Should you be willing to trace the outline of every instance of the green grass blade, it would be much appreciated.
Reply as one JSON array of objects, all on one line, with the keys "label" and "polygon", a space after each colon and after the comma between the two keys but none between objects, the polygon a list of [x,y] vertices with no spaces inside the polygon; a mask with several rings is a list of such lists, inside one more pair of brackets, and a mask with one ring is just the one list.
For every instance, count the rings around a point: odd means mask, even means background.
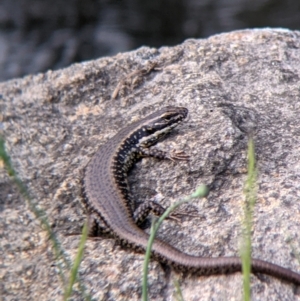
[{"label": "green grass blade", "polygon": [[253,215],[254,208],[257,196],[256,187],[257,178],[257,174],[255,160],[255,155],[254,144],[251,138],[248,145],[248,170],[247,179],[245,184],[245,188],[244,192],[246,201],[244,208],[243,236],[243,241],[241,253],[242,266],[243,278],[243,283],[244,301],[250,301],[251,297],[250,279],[251,269],[251,235]]},{"label": "green grass blade", "polygon": [[178,207],[183,204],[190,201],[195,198],[205,197],[207,196],[209,191],[208,190],[207,186],[203,185],[201,185],[193,194],[187,197],[182,200],[177,202],[168,208],[164,213],[156,222],[152,223],[152,225],[146,251],[143,268],[142,292],[142,301],[148,301],[147,289],[148,285],[147,286],[148,267],[150,259],[152,246],[157,232],[164,219],[168,217],[171,212]]},{"label": "green grass blade", "polygon": [[[35,204],[26,187],[23,183],[19,178],[11,163],[10,157],[9,156],[5,149],[4,139],[0,136],[0,156],[6,168],[8,173],[12,178],[18,189],[21,194],[27,202],[30,210],[40,222],[43,228],[47,233],[49,238],[52,243],[56,259],[62,258],[64,263],[68,269],[70,266],[70,262],[65,255],[64,252],[60,246],[60,244],[52,230],[50,225],[47,219],[45,212],[42,210]],[[62,267],[58,262],[59,272],[60,276],[63,283],[65,283],[65,279],[62,272]]]},{"label": "green grass blade", "polygon": [[[3,162],[6,169],[10,177],[11,176],[19,191],[26,201],[31,211],[40,222],[42,227],[46,232],[52,244],[53,249],[61,280],[65,287],[66,279],[63,272],[63,267],[60,260],[62,260],[64,266],[69,270],[71,269],[71,262],[62,247],[59,241],[52,230],[49,221],[48,221],[46,213],[36,205],[27,188],[18,176],[15,170],[12,165],[10,157],[5,149],[5,144],[4,140],[0,135],[0,158]],[[85,300],[91,298],[85,293],[85,289],[83,285],[79,282],[79,286],[81,293],[85,296]]]},{"label": "green grass blade", "polygon": [[70,278],[69,284],[65,292],[64,299],[64,301],[67,301],[70,297],[72,293],[73,287],[77,279],[78,272],[80,264],[82,260],[84,251],[85,245],[88,235],[88,230],[87,221],[84,225],[82,232],[82,234],[78,249],[77,254],[74,261],[73,265],[71,269]]}]

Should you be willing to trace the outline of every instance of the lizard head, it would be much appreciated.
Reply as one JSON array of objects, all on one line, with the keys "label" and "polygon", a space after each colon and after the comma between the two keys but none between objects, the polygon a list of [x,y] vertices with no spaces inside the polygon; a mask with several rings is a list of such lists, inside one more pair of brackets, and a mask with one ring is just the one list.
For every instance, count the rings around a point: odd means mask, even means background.
[{"label": "lizard head", "polygon": [[175,127],[179,124],[186,118],[188,114],[188,110],[184,107],[167,106],[143,119],[143,124],[142,130],[144,134],[141,143],[144,147],[148,147],[154,144],[168,133]]}]

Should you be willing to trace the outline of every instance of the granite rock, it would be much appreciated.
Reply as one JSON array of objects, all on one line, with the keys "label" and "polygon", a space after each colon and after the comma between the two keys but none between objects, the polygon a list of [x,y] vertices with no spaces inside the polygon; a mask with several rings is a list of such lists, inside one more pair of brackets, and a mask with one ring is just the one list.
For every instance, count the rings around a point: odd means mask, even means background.
[{"label": "granite rock", "polygon": [[[245,197],[243,192],[247,170],[247,146],[250,136],[254,139],[258,171],[257,187],[258,195],[254,213],[252,239],[253,257],[266,260],[300,272],[300,214],[299,191],[300,165],[299,136],[300,91],[299,87],[300,65],[300,32],[276,29],[237,31],[218,35],[202,40],[188,40],[177,46],[158,49],[143,47],[134,51],[71,66],[64,69],[12,80],[0,84],[0,129],[5,140],[6,149],[19,176],[28,188],[35,203],[44,211],[55,234],[67,256],[73,259],[77,252],[80,236],[69,234],[79,233],[86,217],[81,201],[81,182],[84,168],[99,146],[129,123],[166,105],[179,105],[189,108],[189,119],[157,146],[165,150],[182,149],[191,156],[190,161],[176,163],[145,158],[137,163],[129,176],[130,187],[138,202],[152,198],[168,205],[189,194],[201,183],[209,184],[211,191],[206,200],[201,199],[184,206],[183,210],[198,212],[196,217],[185,216],[181,224],[166,220],[158,236],[185,252],[199,256],[237,256],[241,247],[241,236]],[[1,275],[0,294],[4,300],[59,300],[63,294],[64,286],[58,274],[60,260],[56,260],[51,243],[46,233],[2,165],[0,171],[0,247]],[[95,300],[141,300],[141,275],[143,255],[115,245],[114,239],[102,238],[98,240],[88,240],[79,274],[86,291]],[[173,279],[178,278],[185,300],[242,300],[242,273],[205,277],[182,276],[152,260],[149,275],[149,300],[171,300],[174,293]],[[300,300],[299,292],[293,285],[265,275],[251,275],[252,300]],[[76,285],[72,300],[83,300],[81,290]],[[63,274],[68,278],[68,269],[62,264]]]}]

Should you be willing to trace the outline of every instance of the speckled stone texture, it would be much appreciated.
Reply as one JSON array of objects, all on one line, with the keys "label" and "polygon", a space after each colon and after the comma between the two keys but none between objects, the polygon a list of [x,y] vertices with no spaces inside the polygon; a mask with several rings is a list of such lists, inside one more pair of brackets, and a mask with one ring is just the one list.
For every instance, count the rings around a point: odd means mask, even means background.
[{"label": "speckled stone texture", "polygon": [[[212,191],[206,200],[199,200],[184,206],[188,210],[199,211],[196,217],[185,216],[181,224],[167,221],[160,230],[159,237],[187,253],[202,256],[238,256],[241,244],[244,196],[243,192],[247,165],[246,155],[248,136],[254,136],[258,169],[258,196],[254,214],[253,237],[253,256],[300,272],[300,155],[299,138],[300,90],[299,86],[300,64],[300,31],[263,29],[239,31],[219,35],[203,40],[189,40],[175,47],[155,49],[143,47],[135,51],[72,66],[66,69],[17,79],[0,84],[0,127],[6,142],[6,148],[19,175],[29,189],[39,207],[44,210],[55,233],[67,255],[73,259],[77,251],[80,236],[68,235],[80,231],[86,217],[81,201],[81,181],[84,168],[98,147],[125,125],[165,105],[179,105],[189,108],[189,119],[157,146],[165,150],[182,149],[191,156],[191,161],[177,163],[147,158],[136,164],[129,177],[130,186],[138,202],[151,198],[167,205],[191,193],[201,182],[210,185]],[[2,166],[0,172],[0,295],[3,300],[61,300],[64,287],[58,275],[58,262],[54,257],[51,244],[46,234]],[[94,300],[141,300],[141,274],[143,255],[116,246],[114,240],[107,238],[88,241],[80,271],[81,282]],[[175,291],[173,279],[178,277],[185,300],[242,300],[242,273],[207,277],[196,277],[180,275],[152,260],[149,275],[149,300],[172,300]],[[299,289],[293,285],[265,275],[252,275],[252,300],[300,300]],[[72,300],[84,300],[76,285]],[[118,96],[112,99],[112,95],[119,83]],[[68,278],[69,272],[64,267],[63,272]]]}]

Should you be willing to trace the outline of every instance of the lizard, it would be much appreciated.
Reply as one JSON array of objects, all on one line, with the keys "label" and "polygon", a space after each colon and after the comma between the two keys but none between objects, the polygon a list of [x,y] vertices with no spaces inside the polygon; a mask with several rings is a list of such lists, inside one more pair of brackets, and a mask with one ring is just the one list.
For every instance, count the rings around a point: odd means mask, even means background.
[{"label": "lizard", "polygon": [[[89,162],[85,171],[83,183],[83,202],[87,209],[93,222],[90,227],[90,233],[110,233],[121,244],[133,248],[138,251],[146,250],[149,235],[140,228],[139,224],[152,212],[157,215],[161,215],[166,209],[159,204],[153,201],[144,202],[135,210],[134,201],[129,189],[127,178],[127,174],[137,160],[143,157],[154,157],[160,159],[185,160],[189,157],[183,152],[168,153],[155,148],[150,148],[184,120],[188,114],[188,109],[184,107],[167,106],[121,129],[116,135],[101,146]],[[228,274],[237,272],[242,270],[242,265],[240,257],[203,257],[186,254],[160,239],[155,239],[152,249],[152,257],[157,260],[168,265],[179,271],[200,275]],[[251,272],[266,274],[300,286],[300,274],[283,267],[263,260],[251,258]]]}]

